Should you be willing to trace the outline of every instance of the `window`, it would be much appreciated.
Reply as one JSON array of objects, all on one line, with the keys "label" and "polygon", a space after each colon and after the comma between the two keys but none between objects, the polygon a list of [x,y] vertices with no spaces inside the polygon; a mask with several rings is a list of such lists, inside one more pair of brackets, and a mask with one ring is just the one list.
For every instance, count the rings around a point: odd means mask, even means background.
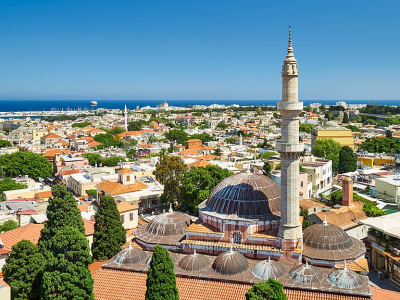
[{"label": "window", "polygon": [[133,213],[129,213],[129,220],[132,221],[133,221],[134,218]]},{"label": "window", "polygon": [[130,176],[127,176],[127,181],[130,181]]},{"label": "window", "polygon": [[121,221],[123,225],[124,223],[124,215],[121,215]]},{"label": "window", "polygon": [[300,186],[303,187],[303,181],[301,181]]},{"label": "window", "polygon": [[240,231],[234,231],[232,234],[232,239],[233,243],[240,244],[241,244],[242,240],[242,235]]}]

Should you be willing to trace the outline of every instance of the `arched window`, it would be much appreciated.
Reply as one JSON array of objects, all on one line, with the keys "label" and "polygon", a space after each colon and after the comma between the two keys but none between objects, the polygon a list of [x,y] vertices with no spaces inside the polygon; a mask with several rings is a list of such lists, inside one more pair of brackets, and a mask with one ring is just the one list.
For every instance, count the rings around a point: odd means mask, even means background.
[{"label": "arched window", "polygon": [[237,244],[241,244],[242,240],[242,234],[241,232],[236,230],[236,232],[235,230],[232,234],[232,242]]}]

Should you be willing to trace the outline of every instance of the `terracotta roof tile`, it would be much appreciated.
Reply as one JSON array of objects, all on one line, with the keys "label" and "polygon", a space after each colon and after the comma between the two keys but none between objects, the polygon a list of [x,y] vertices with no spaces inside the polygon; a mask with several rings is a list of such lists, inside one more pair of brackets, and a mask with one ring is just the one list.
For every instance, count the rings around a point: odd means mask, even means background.
[{"label": "terracotta roof tile", "polygon": [[[147,274],[138,272],[120,271],[109,269],[97,269],[100,262],[96,262],[94,266],[88,267],[94,269],[92,276],[94,280],[94,294],[96,300],[121,300],[125,299],[136,300],[145,300]],[[177,277],[176,279],[179,292],[179,300],[246,300],[245,294],[252,285],[249,284],[215,281],[196,278]],[[288,300],[365,300],[370,298],[350,295],[330,293],[325,293],[317,291],[312,291],[284,288]],[[382,294],[384,298],[373,298],[373,300],[390,299],[397,299],[400,294],[393,292],[383,290],[377,292]],[[375,290],[377,289],[373,289],[373,295]]]},{"label": "terracotta roof tile", "polygon": [[121,202],[117,203],[117,208],[120,213],[126,212],[139,209],[137,208],[139,207],[130,203],[124,202]]},{"label": "terracotta roof tile", "polygon": [[92,221],[84,218],[82,218],[84,225],[86,236],[91,235],[95,234],[94,233],[94,226],[95,222]]},{"label": "terracotta roof tile", "polygon": [[374,300],[391,300],[400,299],[400,293],[384,289],[376,288],[378,287],[371,286],[372,298]]},{"label": "terracotta roof tile", "polygon": [[139,182],[135,182],[134,184],[124,185],[118,182],[103,181],[97,185],[98,188],[110,195],[116,195],[133,192],[143,189],[147,188],[147,185],[144,184]]},{"label": "terracotta roof tile", "polygon": [[29,223],[28,225],[22,226],[12,230],[2,233],[0,233],[0,237],[4,245],[4,249],[10,251],[13,245],[24,239],[30,241],[36,245],[40,236],[40,233],[44,226],[43,224],[37,224]]},{"label": "terracotta roof tile", "polygon": [[45,191],[41,192],[38,192],[35,194],[35,198],[47,198],[52,197],[52,192],[50,191]]}]

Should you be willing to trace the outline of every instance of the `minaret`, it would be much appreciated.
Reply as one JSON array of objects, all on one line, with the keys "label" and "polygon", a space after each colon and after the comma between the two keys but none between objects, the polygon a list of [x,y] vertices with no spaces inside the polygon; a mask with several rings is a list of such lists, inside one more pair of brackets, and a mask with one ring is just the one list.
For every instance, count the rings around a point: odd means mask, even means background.
[{"label": "minaret", "polygon": [[127,108],[126,104],[125,103],[124,118],[124,128],[126,132],[128,130],[127,117],[128,117]]},{"label": "minaret", "polygon": [[289,250],[302,245],[302,228],[300,223],[299,210],[299,158],[304,148],[303,144],[299,142],[299,115],[303,108],[303,103],[298,101],[298,65],[293,53],[291,34],[291,28],[289,25],[289,43],[286,58],[283,62],[282,71],[282,101],[277,103],[277,108],[281,115],[281,142],[277,143],[276,148],[281,156],[281,218],[278,236],[283,239],[283,250]]}]

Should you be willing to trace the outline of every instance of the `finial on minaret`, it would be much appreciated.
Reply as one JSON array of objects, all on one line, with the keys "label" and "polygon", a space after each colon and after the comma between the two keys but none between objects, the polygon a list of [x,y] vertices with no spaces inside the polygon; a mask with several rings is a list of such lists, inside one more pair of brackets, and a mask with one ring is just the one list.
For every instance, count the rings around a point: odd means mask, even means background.
[{"label": "finial on minaret", "polygon": [[291,25],[289,25],[289,39],[288,44],[287,57],[290,56],[294,55],[293,54],[292,42],[291,29]]},{"label": "finial on minaret", "polygon": [[169,213],[172,213],[173,211],[172,207],[172,203],[170,203]]},{"label": "finial on minaret", "polygon": [[322,225],[328,225],[326,217],[326,212],[324,215],[324,219]]}]

